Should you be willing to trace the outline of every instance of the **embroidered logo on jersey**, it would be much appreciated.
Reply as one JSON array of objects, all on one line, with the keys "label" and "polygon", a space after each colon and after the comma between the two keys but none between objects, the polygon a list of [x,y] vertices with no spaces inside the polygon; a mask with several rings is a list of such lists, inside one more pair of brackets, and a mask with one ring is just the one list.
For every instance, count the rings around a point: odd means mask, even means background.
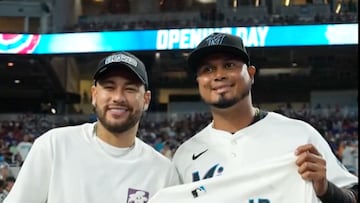
[{"label": "embroidered logo on jersey", "polygon": [[196,198],[200,196],[205,194],[206,192],[206,190],[204,186],[199,186],[201,187],[198,187],[195,189],[191,191],[191,195],[192,194],[194,198]]},{"label": "embroidered logo on jersey", "polygon": [[198,158],[203,154],[209,150],[207,149],[197,154],[193,154],[192,159],[192,160],[196,160]]},{"label": "embroidered logo on jersey", "polygon": [[40,40],[40,35],[36,34],[0,34],[0,53],[10,53],[25,54],[32,53],[38,45]]},{"label": "embroidered logo on jersey", "polygon": [[[224,170],[224,168],[218,164],[217,164],[213,166],[204,174],[204,175],[201,179],[205,179],[215,177],[213,176],[218,176],[222,175],[222,174]],[[192,178],[193,180],[191,181],[195,182],[200,180],[200,173],[199,171],[196,171],[192,173]]]},{"label": "embroidered logo on jersey", "polygon": [[249,199],[249,202],[247,203],[270,203],[270,200],[266,199],[258,198],[260,199]]},{"label": "embroidered logo on jersey", "polygon": [[127,203],[147,203],[149,199],[149,192],[144,191],[142,190],[138,190],[130,188],[128,190],[128,194]]},{"label": "embroidered logo on jersey", "polygon": [[206,39],[208,46],[219,45],[221,45],[225,36],[224,34],[214,34],[212,35]]}]

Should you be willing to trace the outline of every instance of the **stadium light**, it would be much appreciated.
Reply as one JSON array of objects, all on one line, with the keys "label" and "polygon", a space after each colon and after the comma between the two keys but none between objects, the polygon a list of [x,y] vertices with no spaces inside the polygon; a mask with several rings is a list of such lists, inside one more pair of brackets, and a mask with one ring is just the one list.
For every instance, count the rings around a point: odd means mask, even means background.
[{"label": "stadium light", "polygon": [[341,2],[338,2],[336,8],[335,12],[337,13],[335,14],[339,14],[341,11],[342,7]]},{"label": "stadium light", "polygon": [[7,67],[12,68],[14,65],[14,63],[12,62],[8,62],[7,65]]},{"label": "stadium light", "polygon": [[287,8],[290,4],[290,0],[285,0],[284,4]]}]

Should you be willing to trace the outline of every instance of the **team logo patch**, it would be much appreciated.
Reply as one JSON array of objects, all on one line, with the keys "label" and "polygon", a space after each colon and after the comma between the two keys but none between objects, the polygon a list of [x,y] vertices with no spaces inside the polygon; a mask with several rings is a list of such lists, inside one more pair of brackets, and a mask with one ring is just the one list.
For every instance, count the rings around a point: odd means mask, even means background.
[{"label": "team logo patch", "polygon": [[212,35],[206,39],[206,41],[209,47],[210,46],[217,45],[221,45],[225,36],[224,34],[214,34]]},{"label": "team logo patch", "polygon": [[192,160],[196,160],[198,158],[203,154],[209,150],[207,149],[197,154],[193,154],[192,159]]},{"label": "team logo patch", "polygon": [[40,35],[36,34],[0,34],[0,53],[7,53],[24,54],[28,54],[33,52],[38,45],[40,40]]},{"label": "team logo patch", "polygon": [[127,203],[147,203],[149,199],[149,192],[148,192],[141,190],[140,190],[129,188],[128,190],[128,194]]},{"label": "team logo patch", "polygon": [[195,199],[196,198],[199,197],[205,194],[206,192],[206,190],[204,186],[200,186],[191,191],[191,193]]},{"label": "team logo patch", "polygon": [[123,54],[115,54],[117,55],[112,55],[107,57],[105,60],[105,65],[110,64],[108,63],[119,62],[123,62],[133,66],[137,66],[137,61],[131,57],[127,56]]},{"label": "team logo patch", "polygon": [[211,178],[216,176],[220,176],[222,175],[224,171],[224,167],[218,164],[216,164],[209,169],[206,172],[201,178],[201,176],[199,171],[194,171],[192,174],[192,181],[194,182],[198,181],[202,179],[206,179]]}]

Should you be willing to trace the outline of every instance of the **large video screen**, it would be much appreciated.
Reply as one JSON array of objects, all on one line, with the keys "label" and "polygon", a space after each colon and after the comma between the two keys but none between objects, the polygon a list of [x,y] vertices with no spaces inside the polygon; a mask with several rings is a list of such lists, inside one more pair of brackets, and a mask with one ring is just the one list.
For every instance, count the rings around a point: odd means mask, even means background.
[{"label": "large video screen", "polygon": [[326,24],[322,25],[303,25],[279,26],[230,27],[212,28],[195,28],[128,31],[94,32],[68,33],[44,34],[22,34],[0,33],[0,53],[11,54],[63,54],[86,53],[125,51],[138,51],[175,50],[183,50],[192,49],[205,37],[214,32],[223,32],[237,35],[243,38],[246,47],[265,47],[288,46],[310,46],[333,45],[354,45],[358,44],[358,24]]}]

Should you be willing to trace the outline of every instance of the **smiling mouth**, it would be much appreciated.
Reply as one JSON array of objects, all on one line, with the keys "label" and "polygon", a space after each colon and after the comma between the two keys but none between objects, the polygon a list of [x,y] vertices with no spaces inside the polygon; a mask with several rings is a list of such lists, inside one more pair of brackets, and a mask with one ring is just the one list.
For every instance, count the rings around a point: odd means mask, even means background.
[{"label": "smiling mouth", "polygon": [[114,108],[109,108],[108,111],[111,115],[120,116],[126,114],[129,110],[128,108],[124,108],[118,107],[120,108],[112,107]]},{"label": "smiling mouth", "polygon": [[119,113],[123,113],[128,111],[125,109],[109,109],[110,112]]},{"label": "smiling mouth", "polygon": [[223,86],[215,88],[212,90],[219,94],[227,92],[231,89],[231,86]]}]

